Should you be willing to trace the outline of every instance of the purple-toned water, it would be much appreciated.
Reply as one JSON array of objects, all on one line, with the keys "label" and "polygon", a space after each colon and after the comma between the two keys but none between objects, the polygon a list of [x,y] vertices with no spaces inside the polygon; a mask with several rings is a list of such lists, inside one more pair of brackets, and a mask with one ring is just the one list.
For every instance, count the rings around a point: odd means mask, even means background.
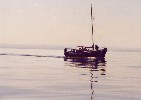
[{"label": "purple-toned water", "polygon": [[98,61],[97,63],[92,61],[88,62],[83,59],[80,60],[76,59],[65,59],[63,55],[63,50],[57,50],[35,49],[2,49],[1,47],[0,52],[0,100],[141,100],[141,52],[108,52],[106,56],[105,61]]}]

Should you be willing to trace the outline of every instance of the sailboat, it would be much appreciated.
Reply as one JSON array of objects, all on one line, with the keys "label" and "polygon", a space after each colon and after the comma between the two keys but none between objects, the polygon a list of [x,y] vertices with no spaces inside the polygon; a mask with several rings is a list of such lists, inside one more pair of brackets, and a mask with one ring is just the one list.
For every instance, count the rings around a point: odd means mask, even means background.
[{"label": "sailboat", "polygon": [[93,14],[92,3],[91,6],[91,14],[92,28],[92,43],[93,41],[92,46],[76,46],[78,47],[74,49],[72,48],[66,48],[64,49],[64,53],[65,57],[69,58],[73,58],[76,57],[74,58],[79,57],[77,58],[84,57],[88,57],[86,58],[91,57],[99,58],[97,57],[104,58],[105,57],[107,50],[107,48],[105,48],[99,49],[99,46],[94,44],[93,35],[93,21],[94,19]]}]

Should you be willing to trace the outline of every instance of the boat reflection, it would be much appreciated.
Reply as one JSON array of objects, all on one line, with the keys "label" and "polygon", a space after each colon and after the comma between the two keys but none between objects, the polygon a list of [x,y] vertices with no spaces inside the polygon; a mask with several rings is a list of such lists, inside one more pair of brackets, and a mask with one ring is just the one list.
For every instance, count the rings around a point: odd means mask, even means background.
[{"label": "boat reflection", "polygon": [[66,64],[69,66],[73,67],[74,65],[74,67],[83,68],[88,68],[92,70],[90,71],[105,71],[105,69],[106,63],[105,58],[97,58],[99,59],[91,58],[64,58],[64,61],[68,62]]},{"label": "boat reflection", "polygon": [[[66,61],[67,66],[81,68],[85,68],[89,69],[90,75],[90,82],[91,96],[91,100],[93,100],[94,90],[94,83],[97,82],[98,82],[99,75],[101,76],[106,75],[106,63],[105,58],[96,58],[98,59],[92,58],[64,58],[64,61]],[[84,73],[83,75],[85,75]]]}]

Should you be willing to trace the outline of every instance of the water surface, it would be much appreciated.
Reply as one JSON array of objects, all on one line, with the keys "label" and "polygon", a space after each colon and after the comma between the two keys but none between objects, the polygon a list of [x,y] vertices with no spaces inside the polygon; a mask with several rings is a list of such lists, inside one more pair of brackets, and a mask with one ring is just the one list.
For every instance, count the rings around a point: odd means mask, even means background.
[{"label": "water surface", "polygon": [[141,100],[141,95],[140,97],[141,89],[141,52],[108,52],[106,56],[105,61],[103,60],[86,61],[86,59],[65,59],[63,55],[63,50],[57,50],[35,49],[2,49],[1,47],[0,52],[0,99],[3,100]]}]

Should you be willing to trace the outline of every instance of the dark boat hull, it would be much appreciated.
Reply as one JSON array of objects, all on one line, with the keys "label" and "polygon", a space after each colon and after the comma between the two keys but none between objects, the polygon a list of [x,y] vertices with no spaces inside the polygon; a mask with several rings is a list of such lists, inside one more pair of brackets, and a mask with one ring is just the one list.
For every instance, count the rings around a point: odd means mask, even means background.
[{"label": "dark boat hull", "polygon": [[69,52],[64,52],[64,55],[67,57],[72,57],[70,58],[75,57],[105,57],[106,51],[107,53],[107,48],[103,48],[105,49],[95,51],[91,51],[79,52],[67,51]]}]

